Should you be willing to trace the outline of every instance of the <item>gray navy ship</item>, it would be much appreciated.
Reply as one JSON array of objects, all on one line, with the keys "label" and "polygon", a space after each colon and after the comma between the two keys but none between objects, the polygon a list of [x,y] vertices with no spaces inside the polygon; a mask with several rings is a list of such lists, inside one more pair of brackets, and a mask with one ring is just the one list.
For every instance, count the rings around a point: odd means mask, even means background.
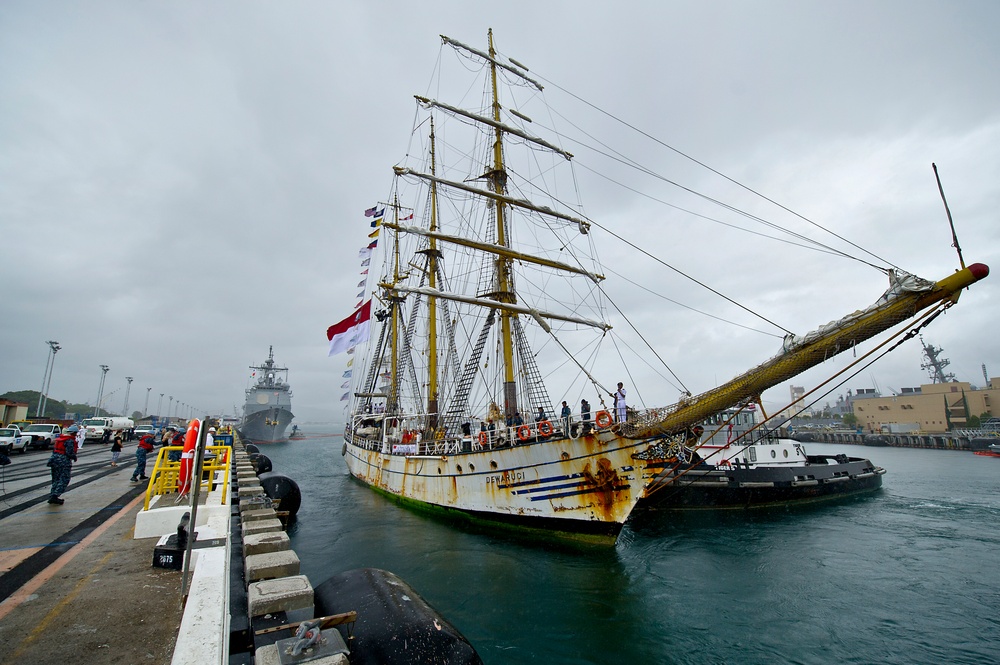
[{"label": "gray navy ship", "polygon": [[294,416],[291,411],[291,390],[287,380],[288,367],[276,367],[273,357],[273,345],[269,349],[269,357],[259,366],[249,366],[254,372],[255,384],[246,390],[246,400],[244,408],[244,418],[240,430],[243,437],[254,442],[275,442],[285,438],[285,431]]}]

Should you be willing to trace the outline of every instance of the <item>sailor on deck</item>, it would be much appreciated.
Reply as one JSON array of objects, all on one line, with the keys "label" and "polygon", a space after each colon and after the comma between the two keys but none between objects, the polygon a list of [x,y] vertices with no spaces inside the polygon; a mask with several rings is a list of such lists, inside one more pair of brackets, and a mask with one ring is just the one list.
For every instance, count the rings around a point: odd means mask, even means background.
[{"label": "sailor on deck", "polygon": [[616,422],[625,422],[626,418],[626,390],[623,386],[623,382],[618,382],[616,392],[611,395],[614,399],[615,416]]}]

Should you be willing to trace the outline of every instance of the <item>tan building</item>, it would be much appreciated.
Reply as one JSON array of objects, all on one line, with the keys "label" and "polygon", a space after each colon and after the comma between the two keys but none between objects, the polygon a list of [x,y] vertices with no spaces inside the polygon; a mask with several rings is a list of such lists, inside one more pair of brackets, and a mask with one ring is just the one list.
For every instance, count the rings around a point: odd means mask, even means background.
[{"label": "tan building", "polygon": [[995,411],[996,405],[1000,405],[1000,379],[992,377],[988,388],[973,388],[970,383],[960,382],[925,384],[917,388],[903,389],[902,394],[886,397],[862,397],[853,399],[853,412],[866,433],[875,433],[903,428],[915,424],[921,433],[938,433],[967,428],[968,418],[972,416],[996,416],[1000,410]]},{"label": "tan building", "polygon": [[0,423],[5,424],[9,424],[14,421],[27,419],[29,404],[22,403],[6,399],[0,399]]}]

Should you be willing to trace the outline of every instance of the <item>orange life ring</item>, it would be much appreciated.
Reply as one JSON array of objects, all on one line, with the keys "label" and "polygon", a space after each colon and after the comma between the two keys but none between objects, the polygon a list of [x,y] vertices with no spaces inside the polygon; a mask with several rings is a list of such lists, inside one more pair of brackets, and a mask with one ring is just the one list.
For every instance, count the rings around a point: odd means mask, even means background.
[{"label": "orange life ring", "polygon": [[551,435],[553,431],[552,423],[548,420],[543,420],[538,423],[538,428],[539,434],[546,437]]},{"label": "orange life ring", "polygon": [[486,446],[487,442],[487,433],[484,431],[480,431],[478,437],[479,444],[484,447]]},{"label": "orange life ring", "polygon": [[595,422],[598,428],[604,429],[610,426],[613,422],[609,412],[605,410],[599,410],[595,415]]},{"label": "orange life ring", "polygon": [[718,467],[724,467],[722,466],[728,467],[731,465],[730,461],[728,459],[722,458],[717,464]]},{"label": "orange life ring", "polygon": [[191,488],[194,462],[195,447],[199,437],[201,423],[199,419],[194,419],[189,422],[185,437],[183,450],[180,461],[180,467],[177,481],[178,493],[183,496],[189,492]]},{"label": "orange life ring", "polygon": [[526,441],[530,438],[531,432],[531,427],[525,424],[521,424],[517,429],[517,437],[522,441]]}]

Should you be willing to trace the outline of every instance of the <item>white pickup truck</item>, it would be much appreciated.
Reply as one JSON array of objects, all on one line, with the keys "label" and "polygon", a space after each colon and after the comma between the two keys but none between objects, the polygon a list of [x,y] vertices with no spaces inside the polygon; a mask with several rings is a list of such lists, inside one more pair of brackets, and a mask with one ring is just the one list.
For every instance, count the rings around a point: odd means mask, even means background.
[{"label": "white pickup truck", "polygon": [[32,448],[38,448],[47,449],[51,447],[53,442],[62,432],[60,425],[56,424],[31,424],[22,431],[22,436],[30,438],[28,445]]}]

